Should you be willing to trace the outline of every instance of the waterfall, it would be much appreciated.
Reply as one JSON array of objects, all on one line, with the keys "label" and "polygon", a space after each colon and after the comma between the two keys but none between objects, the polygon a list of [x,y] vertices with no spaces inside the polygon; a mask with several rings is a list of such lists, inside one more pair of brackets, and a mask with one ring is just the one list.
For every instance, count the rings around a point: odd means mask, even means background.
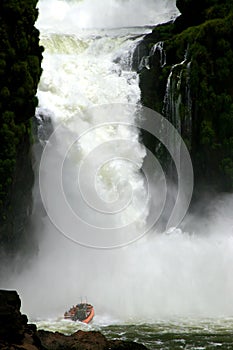
[{"label": "waterfall", "polygon": [[188,143],[191,142],[192,116],[191,114],[192,110],[192,105],[190,87],[190,71],[191,61],[187,61],[187,52],[183,61],[177,64],[173,65],[170,72],[168,77],[167,82],[166,90],[164,98],[163,114],[175,127]]},{"label": "waterfall", "polygon": [[161,68],[165,66],[166,64],[166,53],[163,47],[164,46],[164,42],[160,41],[158,42],[152,47],[150,52],[149,57],[153,56],[156,52],[159,52],[160,58],[160,64]]},{"label": "waterfall", "polygon": [[144,67],[149,70],[151,68],[150,61],[152,59],[154,55],[158,54],[159,55],[160,65],[161,68],[165,66],[166,64],[166,53],[163,47],[164,43],[165,42],[160,41],[153,45],[153,46],[150,50],[149,55],[147,56],[143,56],[141,60],[139,65],[138,70],[141,71]]},{"label": "waterfall", "polygon": [[[232,222],[229,218],[231,198],[226,202],[213,203],[213,213],[209,218],[187,217],[186,223],[196,222],[196,232],[185,233],[178,228],[165,233],[153,232],[134,241],[147,220],[149,205],[148,191],[142,169],[148,153],[140,143],[138,129],[131,126],[137,122],[137,106],[140,110],[140,92],[137,73],[131,67],[133,51],[139,40],[150,31],[151,25],[171,19],[177,12],[174,1],[134,0],[40,0],[37,26],[40,30],[41,43],[44,47],[43,72],[38,90],[39,106],[37,112],[40,142],[44,149],[37,175],[40,180],[35,185],[35,197],[37,196],[39,183],[45,210],[37,212],[34,208],[34,225],[39,243],[38,254],[24,273],[9,280],[6,287],[18,289],[23,301],[23,310],[32,320],[59,320],[70,306],[80,301],[81,295],[95,306],[95,324],[112,321],[137,323],[152,322],[156,319],[172,317],[230,315],[233,311],[233,283],[231,270],[233,259]],[[188,79],[190,64],[186,60],[171,70],[166,96],[167,114],[171,110],[177,130],[181,127],[178,121],[180,91],[178,86],[177,95],[170,96],[174,90],[171,86],[182,84],[183,80]],[[153,173],[150,197],[162,200],[163,195]],[[115,245],[120,242],[121,249],[95,249]],[[191,110],[190,91],[186,89],[187,105]],[[111,229],[113,225],[119,235],[113,239]],[[152,49],[162,53],[162,42]],[[80,218],[79,226],[76,221],[72,213],[78,213]],[[165,64],[165,57],[161,54],[161,65]],[[160,167],[156,161],[155,171],[159,172]],[[124,246],[124,240],[135,242]],[[57,217],[57,225],[50,218]],[[128,224],[132,224],[131,229],[127,230]],[[60,225],[67,230],[60,230]],[[77,194],[79,186],[82,191]]]},{"label": "waterfall", "polygon": [[184,137],[187,137],[191,142],[192,132],[192,101],[191,97],[190,80],[190,76],[191,62],[189,62],[187,63],[186,74],[185,93],[185,100],[186,114],[184,122],[184,127],[183,131],[184,133]]},{"label": "waterfall", "polygon": [[[45,48],[42,77],[39,86],[38,96],[40,103],[37,113],[41,122],[40,115],[49,112],[55,133],[43,155],[40,180],[42,198],[50,219],[56,215],[56,223],[60,222],[59,229],[69,237],[80,243],[85,241],[90,245],[96,233],[96,227],[89,234],[81,221],[73,225],[65,212],[66,203],[58,198],[57,189],[50,193],[48,188],[52,190],[55,181],[56,173],[60,171],[54,164],[56,158],[58,162],[69,143],[71,148],[68,153],[67,163],[63,162],[69,170],[65,171],[63,189],[71,207],[80,217],[82,221],[86,221],[90,224],[105,229],[134,222],[133,228],[117,234],[123,238],[118,242],[135,240],[146,221],[149,208],[148,203],[149,198],[141,168],[147,153],[139,141],[139,132],[133,126],[137,118],[136,113],[126,109],[112,104],[127,103],[135,107],[140,104],[140,94],[137,72],[132,69],[135,48],[144,35],[150,31],[148,25],[154,21],[160,10],[160,20],[170,19],[173,14],[167,12],[167,5],[172,10],[171,1],[166,4],[159,3],[156,12],[152,0],[145,6],[138,2],[126,1],[112,1],[111,5],[94,1],[76,1],[69,3],[65,1],[56,1],[46,2],[42,0],[39,4],[44,17],[39,17],[38,24],[41,31],[41,43]],[[82,188],[76,196],[76,175],[84,168],[82,164],[89,162],[88,157],[94,157],[99,173],[91,178],[90,171],[96,172],[93,165],[89,164],[88,175],[84,176]],[[109,155],[111,162],[106,159],[104,164],[97,165],[97,159],[103,159],[98,150],[102,142],[107,150],[100,151]],[[119,209],[114,218],[111,212],[117,209],[110,205],[110,201],[126,204],[125,210]],[[62,228],[61,216],[59,212],[61,208],[69,229]],[[140,15],[129,17],[132,8],[141,9]],[[98,123],[117,122],[121,124],[98,127]],[[104,236],[108,243],[112,234],[107,230]],[[48,154],[53,141],[54,143],[54,154]],[[54,198],[58,204],[58,213],[55,213]],[[99,212],[91,213],[90,206],[94,206]],[[102,199],[108,202],[108,208],[101,203]],[[106,110],[95,108],[106,104]],[[99,5],[103,11],[94,12]],[[100,198],[97,206],[96,190]],[[90,184],[96,182],[92,192]],[[132,125],[130,127],[123,125],[124,122]],[[53,12],[50,20],[46,17]],[[76,159],[72,163],[68,158]],[[127,147],[122,146],[128,141]],[[106,216],[101,214],[106,210]],[[96,149],[97,155],[93,155]],[[82,236],[81,242],[78,237]]]},{"label": "waterfall", "polygon": [[[145,151],[139,142],[137,133],[126,126],[122,122],[134,123],[134,115],[127,115],[119,119],[117,115],[120,110],[114,114],[114,105],[103,111],[95,110],[95,106],[119,103],[129,103],[136,106],[140,99],[137,73],[131,70],[132,55],[135,45],[140,38],[137,27],[126,31],[121,29],[107,30],[101,29],[91,33],[83,29],[72,34],[62,33],[58,34],[41,32],[41,43],[46,47],[43,64],[44,71],[39,87],[38,95],[40,103],[38,113],[45,108],[49,109],[52,116],[52,122],[58,144],[54,147],[55,153],[51,155],[46,168],[56,159],[59,160],[66,145],[70,144],[72,154],[63,159],[74,158],[73,164],[66,162],[69,168],[64,177],[64,187],[72,207],[84,219],[91,225],[109,227],[129,222],[141,212],[139,203],[142,199],[143,189],[143,180],[132,162],[141,165],[145,155]],[[101,217],[99,212],[91,213],[88,206],[83,198],[83,191],[88,195],[90,206],[94,205],[95,187],[91,193],[90,186],[94,180],[99,197],[109,202],[116,201],[118,197],[127,202],[128,187],[134,189],[132,200],[126,211],[118,213],[117,218],[107,214]],[[97,178],[87,180],[88,174],[96,170],[91,163],[84,178],[81,192],[75,196],[76,188],[75,172],[79,172],[83,163],[96,151],[95,159],[101,159],[98,149],[101,143],[106,144],[109,148],[102,152],[113,154],[115,159],[111,160],[111,154],[105,165],[100,163]],[[51,180],[47,177],[40,181],[45,194],[43,198],[48,212],[54,211],[54,197],[59,204],[57,210],[63,209],[64,221],[67,220],[63,201],[54,193],[55,197],[47,195],[47,187],[52,188]],[[92,245],[93,237],[97,235],[95,227],[89,234],[91,240],[87,239],[88,234],[84,224],[78,222],[78,236]],[[108,125],[96,128],[97,123],[119,121],[121,125]],[[53,183],[57,170],[54,163],[49,172]],[[72,226],[72,237],[76,236],[76,225],[70,222],[68,231]],[[125,138],[135,141],[126,147],[122,147]],[[73,137],[77,138],[77,146],[72,144]],[[122,160],[123,158],[130,159],[129,163]],[[127,178],[128,184],[123,185]],[[62,122],[62,129],[58,128]],[[58,191],[55,187],[54,192]]]}]

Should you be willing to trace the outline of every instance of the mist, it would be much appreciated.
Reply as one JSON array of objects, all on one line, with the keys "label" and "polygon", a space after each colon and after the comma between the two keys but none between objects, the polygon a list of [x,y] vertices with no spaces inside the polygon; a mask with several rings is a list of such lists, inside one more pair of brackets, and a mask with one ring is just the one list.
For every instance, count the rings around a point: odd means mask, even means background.
[{"label": "mist", "polygon": [[[108,316],[110,320],[117,320],[123,322],[151,322],[158,319],[177,317],[212,317],[233,316],[233,282],[232,275],[233,253],[233,220],[232,216],[233,196],[225,196],[217,201],[219,207],[213,209],[208,221],[195,217],[201,228],[196,232],[183,232],[179,229],[165,233],[151,232],[135,243],[119,249],[105,250],[86,248],[74,243],[56,231],[48,219],[44,217],[44,225],[46,232],[40,246],[40,250],[38,255],[22,274],[13,277],[4,284],[7,288],[17,289],[22,299],[22,310],[33,320],[62,317],[65,310],[82,299],[86,299],[94,305],[99,319]],[[195,219],[187,216],[186,221]]]},{"label": "mist", "polygon": [[174,19],[179,12],[176,7],[175,0],[162,0],[158,1],[150,0],[145,1],[135,0],[103,0],[100,2],[97,0],[76,0],[78,1],[41,0],[39,3],[39,10],[44,15],[38,19],[38,27],[43,27],[44,30],[49,31],[53,30],[55,26],[58,27],[59,32],[73,33],[81,28],[89,29],[98,28],[116,28],[152,25],[170,20],[172,16]]}]

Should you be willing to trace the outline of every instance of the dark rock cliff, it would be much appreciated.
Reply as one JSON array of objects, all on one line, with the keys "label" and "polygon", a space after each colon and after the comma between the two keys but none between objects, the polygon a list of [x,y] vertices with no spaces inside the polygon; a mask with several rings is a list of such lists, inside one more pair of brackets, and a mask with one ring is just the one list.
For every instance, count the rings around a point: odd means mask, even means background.
[{"label": "dark rock cliff", "polygon": [[31,147],[31,119],[34,115],[37,104],[36,92],[41,73],[42,49],[39,44],[39,33],[34,25],[38,15],[38,11],[36,8],[37,0],[4,0],[0,2],[0,138],[1,142],[0,153],[0,249],[0,258],[2,258],[3,253],[12,259],[16,251],[25,253],[27,244],[32,247],[33,240],[27,230],[28,224],[28,219],[31,209],[33,178]]},{"label": "dark rock cliff", "polygon": [[[195,183],[195,193],[202,189],[208,188],[214,191],[233,191],[233,185],[233,1],[201,0],[177,0],[177,6],[181,14],[175,21],[159,25],[154,29],[152,33],[146,36],[140,45],[146,53],[141,61],[140,71],[140,86],[142,94],[142,103],[146,106],[153,109],[162,114],[173,123],[181,134],[191,154],[194,169]],[[151,150],[155,149],[154,141],[148,137],[144,137],[144,141]]]}]

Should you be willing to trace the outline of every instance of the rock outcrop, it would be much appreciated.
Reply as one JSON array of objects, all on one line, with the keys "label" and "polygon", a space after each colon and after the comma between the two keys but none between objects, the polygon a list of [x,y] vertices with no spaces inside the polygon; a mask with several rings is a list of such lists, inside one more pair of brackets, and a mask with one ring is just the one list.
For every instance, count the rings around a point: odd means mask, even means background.
[{"label": "rock outcrop", "polygon": [[1,39],[0,50],[0,133],[1,137],[0,158],[0,261],[7,257],[12,262],[17,252],[25,257],[27,251],[35,249],[33,238],[28,228],[29,218],[32,208],[32,188],[34,180],[31,149],[32,141],[31,120],[34,116],[38,101],[36,96],[38,84],[42,70],[41,65],[43,48],[39,45],[39,32],[34,25],[38,17],[37,0],[9,0],[0,2],[0,35]]},{"label": "rock outcrop", "polygon": [[84,332],[80,330],[69,336],[64,335],[60,333],[56,332],[55,333],[41,330],[39,330],[38,333],[39,338],[44,348],[48,350],[102,350],[108,349],[115,350],[121,349],[122,350],[142,350],[147,348],[140,344],[134,342],[130,342],[118,340],[111,341],[106,339],[104,335],[97,331]]},{"label": "rock outcrop", "polygon": [[145,346],[137,343],[118,340],[107,340],[107,338],[99,332],[93,331],[88,332],[78,331],[69,336],[56,332],[37,330],[36,325],[27,323],[27,316],[20,313],[21,302],[19,296],[16,291],[0,290],[0,349],[5,350],[85,350],[105,350],[109,349],[116,350],[146,350]]},{"label": "rock outcrop", "polygon": [[15,343],[21,343],[24,337],[25,327],[27,323],[27,318],[25,315],[21,315],[20,310],[21,303],[20,299],[18,295],[15,291],[8,291],[0,290],[0,341],[10,342]]},{"label": "rock outcrop", "polygon": [[[233,190],[233,39],[233,1],[200,0],[177,0],[177,6],[181,14],[176,20],[156,27],[151,34],[146,36],[141,44],[144,54],[139,68],[142,104],[162,114],[177,127],[191,154],[194,170],[196,195],[203,189],[212,190],[218,192]],[[154,152],[155,146],[154,141],[145,136],[145,144]]]}]

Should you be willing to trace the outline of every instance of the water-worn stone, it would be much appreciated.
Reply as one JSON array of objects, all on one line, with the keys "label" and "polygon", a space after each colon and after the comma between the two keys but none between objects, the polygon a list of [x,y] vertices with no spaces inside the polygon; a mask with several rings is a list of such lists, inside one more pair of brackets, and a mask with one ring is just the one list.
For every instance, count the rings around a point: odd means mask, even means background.
[{"label": "water-worn stone", "polygon": [[48,350],[102,350],[108,349],[117,350],[145,350],[146,348],[144,345],[135,343],[136,342],[130,342],[118,340],[107,340],[105,336],[99,332],[95,331],[86,332],[80,330],[69,336],[64,335],[60,333],[56,332],[55,333],[41,330],[39,330],[38,335],[44,348]]},{"label": "water-worn stone", "polygon": [[25,327],[27,323],[27,319],[26,315],[22,315],[20,312],[21,301],[16,291],[10,291],[0,290],[0,341],[13,342],[19,343],[23,340],[24,336]]}]

